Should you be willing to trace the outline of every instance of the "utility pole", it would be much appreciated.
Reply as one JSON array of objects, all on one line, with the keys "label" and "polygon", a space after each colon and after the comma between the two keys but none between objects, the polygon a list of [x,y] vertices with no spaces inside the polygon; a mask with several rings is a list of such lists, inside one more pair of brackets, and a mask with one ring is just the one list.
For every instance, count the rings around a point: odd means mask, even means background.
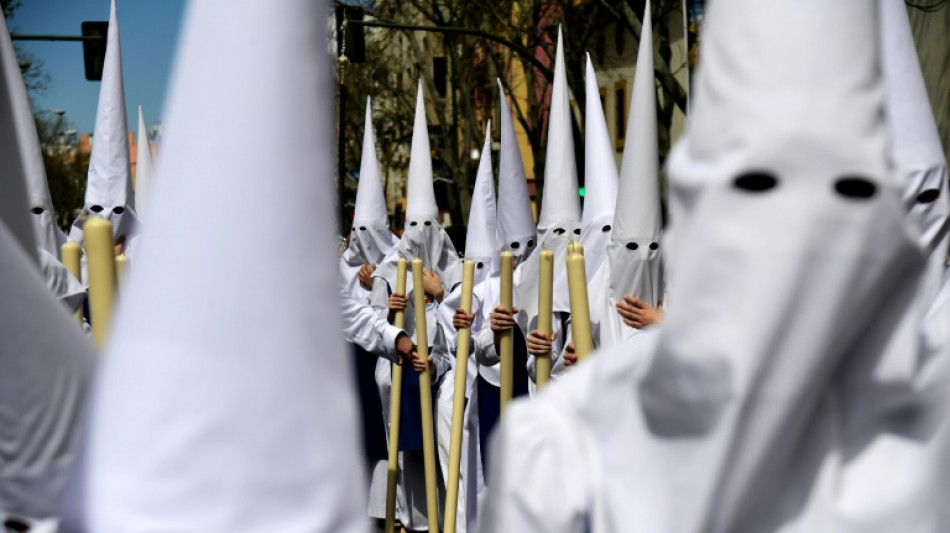
[{"label": "utility pole", "polygon": [[345,203],[345,189],[346,167],[345,161],[346,133],[346,111],[347,89],[345,83],[345,68],[348,63],[359,63],[365,61],[365,49],[363,31],[362,27],[351,23],[363,20],[363,9],[342,5],[337,5],[336,10],[337,71],[338,91],[338,114],[337,173],[339,217],[341,233],[348,231]]}]

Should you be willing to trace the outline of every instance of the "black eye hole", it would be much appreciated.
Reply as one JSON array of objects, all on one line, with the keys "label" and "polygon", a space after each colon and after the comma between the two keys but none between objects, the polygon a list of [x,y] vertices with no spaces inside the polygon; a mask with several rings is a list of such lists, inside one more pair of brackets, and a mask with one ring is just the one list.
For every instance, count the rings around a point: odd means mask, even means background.
[{"label": "black eye hole", "polygon": [[582,229],[578,228],[574,230],[574,234],[576,235],[580,235],[581,234],[581,230]]},{"label": "black eye hole", "polygon": [[512,241],[510,245],[511,249],[515,250],[519,249],[520,245],[520,242],[516,241]]},{"label": "black eye hole", "polygon": [[31,529],[30,525],[26,522],[16,518],[11,517],[4,520],[3,524],[4,528],[8,531],[17,532],[27,532]]},{"label": "black eye hole", "polygon": [[562,235],[567,232],[566,231],[566,230],[562,228],[555,228],[553,231],[554,234],[558,235]]},{"label": "black eye hole", "polygon": [[864,178],[854,177],[847,177],[836,180],[834,187],[837,193],[847,198],[859,200],[868,199],[874,196],[877,192],[877,188],[876,184],[869,180]]},{"label": "black eye hole", "polygon": [[778,183],[776,178],[767,172],[757,171],[753,171],[741,175],[734,180],[734,186],[739,189],[749,192],[755,193],[759,193],[767,191],[776,187]]},{"label": "black eye hole", "polygon": [[90,210],[96,213],[98,213],[102,212],[104,208],[102,206],[98,205],[92,205],[90,208]]},{"label": "black eye hole", "polygon": [[917,203],[926,204],[932,203],[937,200],[940,194],[939,189],[928,189],[923,191],[918,195],[916,199]]},{"label": "black eye hole", "polygon": [[360,226],[359,229],[361,231],[365,231],[368,229],[364,226]]},{"label": "black eye hole", "polygon": [[626,248],[629,250],[637,250],[639,246],[638,245],[636,242],[630,242],[626,244]]},{"label": "black eye hole", "polygon": [[30,209],[31,213],[38,215],[42,214],[45,210],[41,207],[37,206]]},{"label": "black eye hole", "polygon": [[527,247],[531,248],[535,246],[535,241],[532,239],[527,242]]},{"label": "black eye hole", "polygon": [[483,262],[477,262],[476,267],[478,269],[482,269],[484,265]]},{"label": "black eye hole", "polygon": [[417,226],[418,222],[414,221],[412,221],[411,223],[410,221],[410,226]]},{"label": "black eye hole", "polygon": [[124,213],[125,209],[125,208],[121,206],[117,206],[112,210],[114,214],[120,214]]},{"label": "black eye hole", "polygon": [[426,226],[431,226],[431,221],[425,221],[424,224]]},{"label": "black eye hole", "polygon": [[652,242],[649,246],[650,250],[656,250],[659,248],[659,244],[656,242]]},{"label": "black eye hole", "polygon": [[602,232],[606,233],[612,230],[611,225],[606,225],[602,227]]}]

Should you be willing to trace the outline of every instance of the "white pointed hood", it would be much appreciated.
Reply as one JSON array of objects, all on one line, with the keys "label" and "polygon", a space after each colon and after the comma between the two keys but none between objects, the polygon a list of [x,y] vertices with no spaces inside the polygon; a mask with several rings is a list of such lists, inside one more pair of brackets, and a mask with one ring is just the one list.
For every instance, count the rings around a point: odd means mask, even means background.
[{"label": "white pointed hood", "polygon": [[501,251],[511,251],[520,263],[526,260],[537,247],[537,230],[533,215],[522,158],[509,106],[500,80],[497,80],[501,104],[500,115],[501,145],[499,163],[497,221],[498,243]]},{"label": "white pointed hood", "polygon": [[141,219],[144,215],[148,198],[152,168],[152,157],[148,135],[142,107],[138,107],[138,121],[136,167],[135,200],[135,206],[137,215]]},{"label": "white pointed hood", "polygon": [[[570,105],[563,48],[563,37],[559,26],[553,83],[548,124],[543,196],[538,225],[539,248],[554,251],[554,310],[566,312],[570,309],[565,265],[568,243],[579,238],[581,231],[580,222],[581,214],[579,198]],[[526,262],[521,277],[523,286],[517,288],[523,308],[529,315],[537,310],[537,278],[539,254],[532,254],[533,260]]]},{"label": "white pointed hood", "polygon": [[82,242],[82,226],[89,215],[98,215],[112,222],[115,237],[134,235],[136,229],[135,204],[130,165],[130,152],[127,130],[127,120],[122,66],[120,38],[115,0],[112,0],[100,92],[83,210],[73,225],[69,235],[70,240]]},{"label": "white pointed hood", "polygon": [[[19,246],[4,222],[0,220],[0,290],[4,296],[0,303],[0,310],[4,318],[0,323],[0,383],[0,449],[0,524],[10,517],[31,523],[58,519],[60,503],[76,456],[87,391],[90,385],[95,357],[94,348],[59,302],[55,301],[33,263],[35,259]],[[25,211],[26,202],[18,206]]]},{"label": "white pointed hood", "polygon": [[[327,62],[324,6],[307,0],[287,0],[264,9],[254,0],[195,0],[187,11],[169,102],[169,129],[152,196],[152,232],[141,248],[142,260],[129,276],[93,401],[84,486],[88,531],[365,531],[365,495],[352,374],[342,336],[335,271],[331,191],[330,112],[331,91]],[[233,206],[280,206],[234,232]],[[247,38],[251,26],[280,29],[267,39]]]},{"label": "white pointed hood", "polygon": [[438,220],[438,209],[435,197],[431,156],[426,115],[426,111],[421,78],[418,85],[408,176],[407,207],[406,216],[407,224],[411,221]]},{"label": "white pointed hood", "polygon": [[922,232],[923,244],[932,252],[924,292],[933,296],[937,294],[942,280],[950,236],[950,200],[947,164],[918,59],[906,7],[902,1],[882,0],[883,69],[888,82],[887,114],[891,135],[890,159],[905,180],[905,201],[910,209],[910,215]]},{"label": "white pointed hood", "polygon": [[34,230],[27,212],[27,192],[25,184],[28,171],[33,167],[28,148],[24,143],[24,139],[20,134],[20,116],[23,112],[18,108],[23,105],[23,97],[19,92],[23,86],[5,22],[0,29],[0,60],[2,64],[3,82],[0,86],[0,133],[5,141],[0,143],[0,161],[4,162],[0,168],[0,219],[38,267]]},{"label": "white pointed hood", "polygon": [[359,284],[358,273],[364,261],[377,265],[399,240],[390,230],[385,197],[380,178],[380,172],[376,152],[375,136],[371,118],[371,102],[367,97],[360,175],[357,192],[353,224],[350,233],[349,245],[340,257],[340,270],[343,282],[350,294],[359,299],[368,297],[369,291]]},{"label": "white pointed hood", "polygon": [[[657,530],[702,531],[779,531],[784,524],[832,524],[840,487],[835,470],[841,461],[838,370],[871,366],[884,348],[881,338],[893,330],[915,289],[924,258],[913,231],[901,213],[900,188],[886,161],[887,132],[884,117],[884,84],[879,71],[878,4],[865,0],[805,1],[717,0],[709,4],[690,129],[671,153],[669,172],[676,238],[677,304],[670,309],[636,393],[652,443],[638,443],[655,450],[676,446],[675,456],[651,452],[635,458],[642,468],[651,462],[662,475],[642,483],[643,490],[617,491],[627,511]],[[689,493],[681,491],[683,479],[689,479]]]},{"label": "white pointed hood", "polygon": [[539,234],[546,234],[559,229],[570,238],[579,236],[581,211],[578,194],[578,183],[574,151],[574,145],[568,87],[563,49],[563,37],[559,26],[555,61],[554,78],[550,104],[548,123],[543,196],[538,225]]},{"label": "white pointed hood", "polygon": [[588,52],[586,67],[585,155],[585,187],[586,191],[581,224],[581,241],[584,247],[587,276],[589,280],[599,267],[602,259],[606,253],[614,217],[615,206],[617,202],[618,178],[616,163],[600,98],[596,74]]},{"label": "white pointed hood", "polygon": [[[421,79],[418,89],[409,167],[406,218],[406,225],[402,236],[398,243],[381,262],[373,276],[385,278],[391,289],[396,287],[396,268],[399,257],[410,261],[415,258],[421,258],[425,268],[436,270],[447,293],[461,280],[461,264],[457,251],[439,221],[434,189],[432,162]],[[407,291],[411,290],[411,279],[407,284]]]},{"label": "white pointed hood", "polygon": [[663,297],[661,238],[661,207],[655,81],[654,74],[651,5],[648,0],[645,9],[632,94],[627,121],[626,141],[621,166],[619,191],[616,197],[616,208],[608,254],[610,259],[610,297],[615,301],[621,301],[624,295],[629,294],[655,307]]},{"label": "white pointed hood", "polygon": [[473,193],[467,228],[465,258],[476,261],[475,280],[476,285],[491,275],[498,275],[498,257],[496,241],[496,202],[494,188],[494,176],[492,171],[491,152],[491,120],[486,125],[485,141],[482,150]]},{"label": "white pointed hood", "polygon": [[15,139],[24,175],[31,222],[37,246],[45,250],[55,257],[59,257],[59,248],[64,241],[55,221],[55,214],[48,186],[44,163],[34,117],[10,36],[4,23],[0,31],[0,53],[3,57],[3,79],[9,100],[3,104],[11,109],[15,131],[4,132],[3,139]]}]

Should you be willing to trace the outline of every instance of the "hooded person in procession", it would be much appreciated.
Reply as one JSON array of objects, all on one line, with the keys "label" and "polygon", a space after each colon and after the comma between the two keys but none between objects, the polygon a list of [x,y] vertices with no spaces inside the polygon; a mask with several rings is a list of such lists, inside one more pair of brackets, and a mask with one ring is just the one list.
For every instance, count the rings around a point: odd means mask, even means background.
[{"label": "hooded person in procession", "polygon": [[[385,198],[381,183],[371,111],[371,102],[367,97],[361,166],[352,227],[348,246],[341,255],[339,261],[341,296],[345,308],[360,306],[372,313],[369,303],[373,269],[399,240],[390,230]],[[365,455],[371,476],[368,515],[375,518],[385,518],[387,450],[385,426],[389,422],[383,419],[383,412],[375,377],[378,355],[390,362],[396,360],[394,349],[396,341],[383,343],[384,352],[371,350],[365,341],[352,343],[353,358],[359,393]],[[351,316],[347,313],[344,326],[355,329],[348,339],[378,338],[374,331],[392,328],[384,319],[377,317],[378,321],[367,321],[360,326],[347,320]],[[411,350],[411,342],[401,331],[405,341]],[[358,314],[352,316],[357,319],[362,315]]]},{"label": "hooded person in procession", "polygon": [[[906,310],[897,329],[890,336],[885,353],[875,364],[861,367],[846,377],[847,394],[843,396],[845,434],[843,449],[849,450],[849,460],[843,469],[837,500],[837,518],[843,531],[867,533],[896,531],[915,532],[945,531],[950,525],[941,517],[950,489],[945,455],[950,449],[950,429],[947,416],[948,382],[950,375],[950,324],[946,301],[941,301],[941,285],[945,283],[950,203],[947,193],[947,163],[925,86],[904,1],[879,0],[881,15],[881,48],[883,73],[887,83],[887,122],[890,134],[889,157],[903,187],[903,197],[910,221],[920,232],[920,243],[929,256],[912,305]],[[887,479],[887,498],[869,488]]]},{"label": "hooded person in procession", "polygon": [[138,229],[131,173],[126,111],[119,29],[115,1],[111,4],[107,42],[94,131],[94,139],[90,160],[84,205],[69,233],[69,240],[84,244],[83,227],[89,216],[99,216],[111,222],[115,239],[116,253],[123,253],[134,260],[134,242]]},{"label": "hooded person in procession", "polygon": [[540,250],[551,250],[554,254],[553,310],[552,337],[547,339],[538,328],[538,290],[540,253],[534,253],[523,263],[514,285],[514,298],[519,308],[512,321],[509,312],[500,307],[494,310],[492,317],[496,332],[511,327],[515,322],[525,340],[532,369],[535,355],[552,353],[552,378],[556,379],[577,359],[573,352],[565,350],[570,316],[570,303],[568,291],[566,265],[568,244],[581,238],[581,215],[568,89],[563,49],[563,38],[559,27],[547,138],[543,196],[537,231]]},{"label": "hooded person in procession", "polygon": [[[422,447],[422,423],[418,374],[429,364],[435,422],[440,420],[440,410],[451,407],[454,382],[452,369],[454,362],[444,328],[440,327],[438,309],[445,296],[461,282],[462,266],[455,248],[439,221],[433,183],[432,164],[421,79],[418,88],[409,170],[406,227],[400,240],[379,263],[374,273],[370,301],[371,306],[384,316],[391,318],[396,310],[405,310],[405,329],[414,343],[416,338],[415,312],[411,295],[413,290],[423,290],[425,294],[429,361],[420,360],[416,351],[412,352],[411,368],[404,369],[399,453],[399,478],[397,484],[396,519],[409,530],[425,529],[427,516]],[[379,358],[376,369],[376,379],[383,408],[383,420],[389,421],[392,364]],[[434,427],[439,461],[444,465],[448,463],[446,453],[451,435],[437,422]],[[405,295],[395,293],[397,264],[401,257],[408,261]],[[424,287],[414,287],[411,271],[412,259],[421,258],[424,268]]]},{"label": "hooded person in procession", "polygon": [[[465,313],[461,306],[461,285],[447,297],[440,308],[440,321],[448,336],[450,346],[458,346],[458,330],[469,327],[473,336],[487,328],[489,314],[492,306],[497,300],[499,288],[500,261],[498,251],[498,211],[496,207],[495,185],[491,156],[491,120],[486,124],[486,133],[476,177],[467,227],[465,259],[475,261],[471,313]],[[480,369],[475,352],[470,345],[467,374],[461,465],[461,485],[457,521],[460,526],[457,530],[464,531],[473,526],[477,516],[478,498],[483,497],[486,490],[482,466],[482,457],[479,437],[478,382]],[[456,365],[461,364],[456,353]]]},{"label": "hooded person in procession", "polygon": [[367,97],[361,166],[352,226],[348,245],[340,257],[340,273],[345,290],[358,300],[368,302],[372,287],[372,275],[376,267],[400,240],[390,229],[385,197],[380,179],[380,172],[376,152],[375,132],[372,125],[371,102]]},{"label": "hooded person in procession", "polygon": [[588,290],[595,347],[602,349],[612,346],[661,320],[664,288],[662,254],[660,249],[662,227],[656,105],[656,89],[653,68],[653,52],[651,6],[647,1],[643,21],[637,65],[627,123],[627,131],[620,175],[620,182],[606,257],[591,277]]},{"label": "hooded person in procession", "polygon": [[[142,242],[140,267],[131,271],[93,396],[82,471],[69,524],[75,531],[330,532],[366,532],[364,467],[360,455],[355,388],[336,298],[338,290],[332,232],[330,129],[332,88],[327,71],[325,8],[308,0],[288,0],[261,9],[260,2],[245,0],[192,0],[186,13],[169,100],[168,131],[151,201],[149,237]],[[280,205],[279,209],[234,232],[233,205]],[[247,28],[257,25],[281,29],[268,39],[249,38]],[[209,125],[220,135],[206,135]],[[252,144],[253,150],[232,150]]]},{"label": "hooded person in procession", "polygon": [[[671,227],[676,233],[671,261],[676,265],[676,301],[661,326],[591,356],[584,364],[531,402],[512,405],[492,446],[494,484],[482,523],[483,531],[645,531],[692,532],[852,531],[839,522],[838,497],[851,454],[844,401],[854,389],[850,379],[884,360],[887,342],[913,298],[924,262],[919,233],[905,218],[899,177],[888,167],[884,81],[881,77],[877,2],[802,0],[717,0],[709,5],[691,122],[670,157]],[[889,487],[878,482],[862,487],[882,500],[888,498]],[[883,425],[864,428],[872,434],[887,430]],[[553,492],[564,497],[553,499],[538,496]]]},{"label": "hooded person in procession", "polygon": [[17,123],[30,110],[12,51],[4,20],[0,22],[0,71],[5,75],[0,87],[0,131],[9,134],[0,145],[0,256],[0,312],[4,318],[0,322],[0,451],[0,528],[4,531],[32,531],[43,533],[57,531],[61,522],[60,505],[78,450],[77,446],[85,414],[84,406],[95,362],[95,349],[49,290],[40,269],[39,253],[49,253],[38,247],[36,213],[31,213],[32,187],[27,185],[36,172],[32,157],[25,157],[35,142],[35,128],[32,136],[13,134],[23,126]]},{"label": "hooded person in procession", "polygon": [[15,139],[18,150],[16,156],[20,161],[25,176],[29,215],[37,248],[40,267],[51,292],[72,311],[78,309],[85,297],[85,291],[79,282],[60,261],[60,248],[66,241],[66,236],[55,223],[56,218],[50,194],[35,121],[13,45],[4,22],[0,30],[0,54],[3,58],[3,82],[9,98],[3,105],[9,108],[12,130],[4,132],[3,139]]},{"label": "hooded person in procession", "polygon": [[585,79],[586,95],[584,136],[585,148],[585,192],[581,223],[581,232],[580,241],[584,248],[585,264],[587,278],[589,281],[600,266],[611,240],[611,233],[618,193],[618,176],[613,147],[611,143],[600,97],[595,70],[589,52],[586,57],[586,75]]},{"label": "hooded person in procession", "polygon": [[[530,393],[534,367],[533,360],[528,353],[523,330],[515,321],[521,300],[527,293],[513,292],[513,310],[500,305],[500,272],[474,288],[472,313],[468,314],[457,308],[452,319],[455,328],[472,327],[471,355],[477,363],[473,392],[472,427],[478,438],[478,454],[470,464],[479,471],[477,495],[469,498],[470,525],[477,517],[477,513],[486,497],[488,457],[487,450],[488,439],[500,418],[500,358],[498,342],[503,331],[513,331],[513,395],[518,396]],[[524,266],[535,256],[537,239],[521,154],[503,88],[499,80],[498,84],[501,104],[501,151],[499,165],[499,190],[496,215],[496,259],[493,268],[500,268],[497,255],[506,250],[513,254],[513,280],[516,285],[524,272]]]}]

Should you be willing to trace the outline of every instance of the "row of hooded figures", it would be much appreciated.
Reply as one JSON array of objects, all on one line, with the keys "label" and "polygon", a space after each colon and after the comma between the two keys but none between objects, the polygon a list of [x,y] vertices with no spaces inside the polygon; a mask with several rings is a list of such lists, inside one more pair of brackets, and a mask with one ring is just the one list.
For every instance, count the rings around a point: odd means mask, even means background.
[{"label": "row of hooded figures", "polygon": [[[584,133],[586,200],[580,207],[561,34],[558,39],[548,124],[543,202],[535,224],[511,112],[502,104],[497,192],[491,163],[490,122],[472,197],[463,259],[439,223],[421,84],[417,96],[404,233],[390,232],[368,101],[360,177],[349,243],[333,273],[328,168],[326,117],[325,57],[306,43],[322,42],[324,9],[306,0],[290,0],[263,9],[253,0],[193,0],[179,55],[154,199],[146,204],[141,152],[135,192],[130,180],[117,19],[114,0],[85,206],[68,239],[56,230],[29,104],[6,27],[0,37],[3,76],[0,121],[5,178],[0,181],[0,293],[4,294],[0,360],[0,516],[7,531],[366,531],[367,515],[387,530],[755,532],[767,531],[949,531],[950,289],[946,265],[950,216],[946,163],[902,0],[718,0],[709,6],[688,125],[666,162],[670,226],[663,228],[650,8],[647,2],[624,150],[619,173],[598,98],[587,97]],[[273,213],[234,224],[234,205],[280,206]],[[86,322],[104,352],[101,358],[49,291]],[[127,261],[129,271],[112,321],[116,269]],[[246,27],[284,28],[269,40],[248,39]],[[587,60],[587,95],[598,95],[594,69]],[[137,223],[147,204],[146,232]]]},{"label": "row of hooded figures", "polygon": [[[369,516],[409,530],[444,527],[448,532],[474,528],[480,521],[483,531],[585,531],[594,495],[620,507],[603,512],[607,530],[630,530],[639,519],[623,496],[657,503],[638,490],[600,493],[615,485],[602,479],[629,471],[631,476],[654,475],[626,457],[630,384],[640,379],[641,428],[672,440],[736,439],[730,444],[752,457],[744,460],[764,461],[757,453],[773,453],[780,445],[782,425],[802,431],[795,409],[820,409],[798,390],[814,372],[832,373],[824,342],[858,333],[836,350],[869,350],[858,339],[867,334],[848,330],[858,308],[852,293],[869,284],[878,295],[892,294],[916,277],[910,275],[917,255],[906,241],[886,266],[860,256],[854,242],[872,236],[874,242],[902,239],[902,220],[882,221],[866,204],[885,196],[884,123],[875,126],[879,133],[859,132],[862,114],[884,101],[848,102],[856,75],[870,77],[824,48],[872,30],[872,7],[840,7],[840,12],[864,12],[868,28],[829,37],[819,44],[796,44],[827,56],[791,67],[781,54],[790,54],[791,36],[768,35],[769,44],[757,51],[741,48],[746,39],[719,29],[732,17],[753,20],[762,7],[724,1],[712,11],[690,130],[670,158],[671,200],[686,222],[676,227],[681,249],[671,271],[684,270],[674,291],[667,277],[663,250],[652,47],[641,46],[628,121],[626,148],[618,176],[599,98],[593,66],[587,61],[587,105],[584,119],[586,196],[582,212],[575,191],[578,189],[561,36],[559,35],[547,143],[542,211],[535,227],[526,181],[508,105],[501,105],[501,153],[496,197],[490,155],[490,121],[473,193],[463,260],[439,223],[430,168],[422,89],[419,88],[408,182],[406,228],[400,239],[389,231],[367,101],[363,161],[349,247],[340,256],[342,295],[356,344],[368,468],[371,473]],[[950,322],[933,332],[934,321],[947,318],[947,166],[925,93],[902,2],[884,2],[883,41],[901,44],[884,50],[891,161],[904,178],[909,219],[918,223],[919,240],[931,257],[917,299],[893,329],[910,328],[935,338],[921,338],[891,349],[922,352],[914,379],[937,368],[933,355],[950,356]],[[691,334],[664,337],[660,325],[667,294],[676,303],[699,288],[703,297],[686,303],[679,322],[691,321]],[[512,398],[536,396],[550,381],[562,383],[536,403],[519,403],[491,445],[500,418]],[[567,380],[572,367],[594,349],[614,360]],[[709,173],[733,173],[716,192],[698,200],[691,197]],[[699,217],[702,212],[725,209],[743,210],[743,220],[718,223]],[[668,516],[643,530],[675,531],[694,518]],[[715,62],[724,53],[743,57],[735,72],[717,71]],[[830,20],[839,8],[787,8]],[[600,461],[577,461],[582,466],[560,464],[602,447]],[[785,83],[799,92],[786,98],[774,98],[774,83]],[[778,478],[744,485],[782,493]],[[872,223],[873,234],[850,233],[860,219]],[[721,461],[696,467],[698,482],[713,466],[735,468]],[[667,351],[668,360],[649,366],[647,352]],[[804,184],[828,187],[831,197],[816,197]],[[641,42],[652,42],[648,4]],[[376,311],[378,323],[363,320],[355,308]],[[873,526],[894,532],[893,516]],[[758,525],[776,516],[741,516]],[[687,478],[664,481],[686,491]],[[747,530],[744,521],[716,531]],[[704,271],[692,279],[686,264]],[[768,461],[755,463],[765,477]]]}]

